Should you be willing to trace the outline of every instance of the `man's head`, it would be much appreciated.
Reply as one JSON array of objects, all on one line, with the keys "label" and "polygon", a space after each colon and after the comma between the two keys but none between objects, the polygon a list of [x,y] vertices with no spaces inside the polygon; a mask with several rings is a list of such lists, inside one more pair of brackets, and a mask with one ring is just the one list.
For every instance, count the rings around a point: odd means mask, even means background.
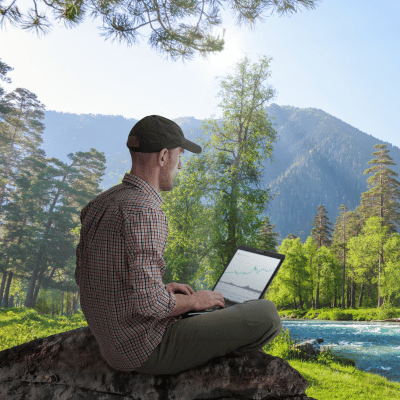
[{"label": "man's head", "polygon": [[185,149],[195,153],[201,153],[201,147],[185,138],[181,129],[176,123],[166,118],[156,115],[148,116],[137,122],[130,132],[127,143],[132,159],[132,169],[130,173],[140,177],[153,186],[156,192],[172,190],[174,180],[181,166],[180,156],[183,154]]}]

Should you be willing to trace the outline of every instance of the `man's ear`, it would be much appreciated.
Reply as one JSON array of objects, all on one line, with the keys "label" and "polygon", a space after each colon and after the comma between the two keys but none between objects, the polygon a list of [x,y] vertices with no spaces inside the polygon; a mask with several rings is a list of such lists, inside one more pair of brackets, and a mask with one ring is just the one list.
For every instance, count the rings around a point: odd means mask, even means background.
[{"label": "man's ear", "polygon": [[169,159],[167,158],[170,156],[170,152],[168,149],[164,148],[159,152],[158,159],[158,164],[161,166],[165,166],[168,162]]}]

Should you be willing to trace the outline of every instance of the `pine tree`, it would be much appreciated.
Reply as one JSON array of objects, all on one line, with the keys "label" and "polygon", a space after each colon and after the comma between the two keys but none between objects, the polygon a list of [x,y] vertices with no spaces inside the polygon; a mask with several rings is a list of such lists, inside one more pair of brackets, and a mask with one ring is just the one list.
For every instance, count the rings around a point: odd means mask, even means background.
[{"label": "pine tree", "polygon": [[[329,247],[331,243],[331,239],[332,231],[331,225],[332,225],[327,216],[327,212],[323,204],[317,207],[317,213],[313,220],[313,224],[314,228],[312,230],[311,235],[318,249],[322,247],[322,246]],[[321,265],[318,263],[316,263],[317,267],[316,276],[316,283],[315,306],[318,310],[319,307],[320,281],[320,271]]]},{"label": "pine tree", "polygon": [[322,246],[329,247],[331,243],[332,229],[332,224],[329,220],[326,209],[323,204],[317,207],[317,213],[313,219],[313,228],[311,233],[312,237],[316,244],[318,248]]},{"label": "pine tree", "polygon": [[223,50],[224,38],[215,34],[215,28],[221,25],[222,21],[220,8],[230,7],[236,17],[239,24],[244,23],[251,27],[258,20],[262,21],[265,11],[275,14],[282,15],[296,13],[302,6],[306,9],[314,9],[318,0],[274,0],[252,1],[236,0],[232,2],[224,0],[218,2],[207,0],[200,1],[182,0],[178,1],[166,0],[143,0],[139,1],[123,0],[114,1],[92,0],[39,2],[42,8],[39,9],[36,0],[23,4],[17,0],[0,1],[0,25],[4,26],[6,21],[17,28],[31,30],[39,34],[45,34],[50,32],[51,22],[48,18],[49,12],[69,27],[75,27],[89,16],[101,20],[101,35],[130,45],[138,43],[142,30],[150,32],[149,43],[151,47],[162,52],[173,59],[179,58],[186,59],[192,58],[196,54],[206,56]]},{"label": "pine tree", "polygon": [[361,197],[360,213],[362,214],[365,220],[372,216],[380,217],[384,225],[389,227],[390,232],[396,232],[396,227],[400,227],[400,182],[395,178],[399,175],[388,167],[396,164],[389,155],[389,151],[386,144],[378,144],[373,147],[378,150],[372,154],[375,158],[369,161],[368,164],[373,166],[364,171],[364,175],[374,173],[367,179],[369,190],[363,193]]},{"label": "pine tree", "polygon": [[25,157],[35,152],[43,142],[42,135],[44,128],[42,121],[44,117],[44,112],[45,106],[38,100],[36,95],[25,89],[18,88],[4,96],[9,111],[2,125],[2,134],[0,138],[0,208],[9,201],[9,196],[15,186],[15,177],[17,177],[21,164],[21,160]]},{"label": "pine tree", "polygon": [[76,236],[73,231],[79,224],[79,210],[101,192],[99,185],[101,178],[104,174],[106,158],[103,153],[92,148],[87,152],[79,152],[67,154],[71,161],[70,166],[55,158],[47,159],[40,178],[30,184],[29,191],[31,195],[36,194],[36,198],[45,205],[44,210],[35,216],[39,226],[39,235],[35,239],[35,250],[29,260],[29,264],[31,273],[25,303],[25,307],[34,307],[36,302],[39,290],[46,276],[53,276],[55,270],[63,270],[71,256],[76,253]]},{"label": "pine tree", "polygon": [[[380,218],[381,225],[389,227],[389,232],[396,232],[396,227],[400,227],[400,182],[395,178],[399,175],[388,167],[396,164],[390,156],[386,144],[377,144],[373,147],[378,150],[371,154],[376,157],[367,163],[373,166],[364,171],[364,175],[375,173],[367,179],[369,186],[369,191],[362,193],[361,200],[360,211],[365,219],[375,216]],[[379,259],[379,278],[383,267],[384,257],[382,246]],[[384,303],[379,291],[378,298],[378,308]]]},{"label": "pine tree", "polygon": [[274,229],[277,226],[271,224],[268,216],[265,216],[263,222],[264,224],[260,232],[260,242],[259,247],[265,250],[273,252],[276,252],[277,250],[278,243],[279,233],[275,232]]}]

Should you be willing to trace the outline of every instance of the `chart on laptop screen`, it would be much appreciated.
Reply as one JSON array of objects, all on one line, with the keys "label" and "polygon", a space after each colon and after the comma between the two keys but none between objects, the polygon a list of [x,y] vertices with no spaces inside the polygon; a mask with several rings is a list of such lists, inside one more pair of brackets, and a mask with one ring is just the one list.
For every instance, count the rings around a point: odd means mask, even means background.
[{"label": "chart on laptop screen", "polygon": [[241,302],[249,300],[258,299],[274,272],[279,263],[279,259],[253,253],[241,250],[238,250],[221,277],[214,290],[221,292],[223,296],[233,301]]}]

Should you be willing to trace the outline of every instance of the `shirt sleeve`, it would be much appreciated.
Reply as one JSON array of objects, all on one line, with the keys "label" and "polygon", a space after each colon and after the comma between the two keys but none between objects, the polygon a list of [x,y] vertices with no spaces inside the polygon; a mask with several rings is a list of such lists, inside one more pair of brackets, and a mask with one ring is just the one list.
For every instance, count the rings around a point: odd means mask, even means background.
[{"label": "shirt sleeve", "polygon": [[144,210],[139,213],[133,214],[125,221],[123,231],[125,242],[127,258],[127,267],[129,271],[130,283],[130,291],[135,307],[135,313],[145,317],[155,317],[159,319],[167,317],[175,307],[176,303],[175,296],[166,289],[162,281],[162,268],[165,264],[163,258],[164,252],[168,234],[168,227],[165,216],[162,212],[150,208]]}]

